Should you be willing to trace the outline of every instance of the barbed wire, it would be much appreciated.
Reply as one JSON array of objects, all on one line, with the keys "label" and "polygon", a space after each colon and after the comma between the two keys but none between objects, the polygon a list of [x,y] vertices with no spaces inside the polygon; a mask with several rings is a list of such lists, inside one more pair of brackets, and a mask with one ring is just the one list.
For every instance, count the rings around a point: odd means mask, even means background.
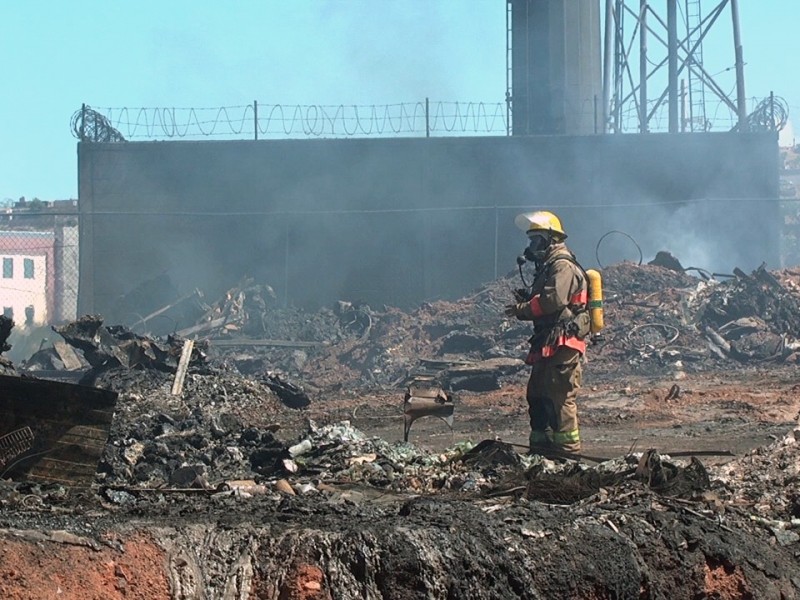
[{"label": "barbed wire", "polygon": [[[779,131],[785,127],[788,121],[790,108],[784,99],[777,96],[763,98],[751,97],[748,101],[748,124],[750,131]],[[706,101],[706,115],[713,114],[704,125],[704,131],[729,131],[738,129],[738,116],[722,99],[715,102]],[[669,130],[668,108],[667,104],[663,102],[657,107],[659,100],[648,101],[648,115],[655,108],[657,108],[648,121],[648,132],[665,132]],[[631,102],[627,102],[620,111],[621,127],[622,132],[638,132],[640,115],[638,106]]]},{"label": "barbed wire", "polygon": [[426,112],[424,102],[381,105],[296,105],[292,106],[276,105],[271,106],[264,119],[260,114],[258,120],[259,133],[268,135],[275,134],[289,136],[298,133],[308,136],[320,137],[325,135],[350,137],[360,135],[406,134],[425,132]]},{"label": "barbed wire", "polygon": [[83,105],[81,109],[77,111],[72,115],[71,122],[71,128],[74,136],[79,139],[84,141],[101,142],[122,142],[126,141],[119,131],[113,127],[107,118],[87,105]]},{"label": "barbed wire", "polygon": [[246,131],[246,126],[251,123],[254,107],[251,105],[213,108],[104,108],[107,120],[117,129],[125,130],[127,138],[181,138],[191,136],[233,135],[252,134],[252,128]]},{"label": "barbed wire", "polygon": [[[507,103],[443,101],[422,101],[379,105],[257,104],[210,108],[106,108],[98,110],[85,106],[73,115],[71,124],[75,137],[88,141],[123,141],[133,139],[173,139],[215,137],[228,137],[249,139],[268,138],[329,137],[333,138],[390,136],[453,135],[464,134],[487,135],[509,135]],[[789,107],[781,97],[751,98],[748,120],[751,130],[782,129],[788,121]],[[701,131],[729,131],[737,127],[738,117],[724,101],[706,102],[706,122],[699,125]],[[667,103],[654,99],[648,102],[648,130],[652,132],[667,132],[669,127]],[[640,114],[635,102],[626,102],[619,111],[619,133],[638,132]],[[576,118],[598,120],[597,105],[584,100]],[[614,125],[614,110],[612,106],[610,126]]]},{"label": "barbed wire", "polygon": [[114,131],[123,139],[146,139],[220,136],[247,137],[353,137],[358,136],[451,134],[460,133],[506,134],[508,129],[505,103],[438,101],[433,103],[426,101],[378,105],[311,105],[257,104],[212,108],[105,108],[98,111],[85,106],[73,115],[72,126],[74,136],[89,141],[117,141],[106,139]]},{"label": "barbed wire", "polygon": [[[789,108],[785,100],[781,97],[772,95],[772,96],[762,99],[751,112],[747,115],[747,126],[750,131],[780,131],[785,127],[788,121]],[[735,128],[735,131],[739,129],[738,122]]]}]

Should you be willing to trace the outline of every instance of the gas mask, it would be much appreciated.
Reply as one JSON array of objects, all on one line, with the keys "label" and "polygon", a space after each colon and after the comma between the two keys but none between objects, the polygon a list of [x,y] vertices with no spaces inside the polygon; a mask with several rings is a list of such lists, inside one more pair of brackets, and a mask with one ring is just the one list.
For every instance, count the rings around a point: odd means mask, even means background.
[{"label": "gas mask", "polygon": [[550,236],[548,233],[539,231],[531,231],[533,232],[528,232],[529,244],[525,249],[523,254],[526,259],[531,262],[541,263],[543,261],[552,241]]}]

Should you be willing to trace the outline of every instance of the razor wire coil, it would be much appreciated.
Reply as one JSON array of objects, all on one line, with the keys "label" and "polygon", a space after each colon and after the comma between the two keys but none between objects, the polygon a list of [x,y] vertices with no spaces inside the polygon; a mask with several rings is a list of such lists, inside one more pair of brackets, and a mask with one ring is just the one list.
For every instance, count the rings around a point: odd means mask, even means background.
[{"label": "razor wire coil", "polygon": [[[269,138],[329,137],[333,138],[470,134],[475,135],[510,135],[508,108],[505,102],[419,101],[377,105],[339,104],[253,104],[221,107],[189,108],[165,107],[133,108],[129,107],[96,109],[86,106],[74,113],[71,120],[71,129],[75,137],[84,141],[101,142],[120,142],[128,140],[202,138],[206,137]],[[788,124],[789,106],[781,97],[773,96],[759,100],[752,97],[747,123],[750,131],[780,130]],[[701,127],[702,131],[738,129],[737,116],[721,101],[707,112],[712,115]],[[616,126],[613,115],[616,110],[612,105],[609,126],[619,133],[639,131],[640,110],[633,102],[620,107]],[[648,102],[648,132],[668,131],[667,107],[656,99]],[[581,111],[583,117],[596,117],[597,108],[584,101]]]},{"label": "razor wire coil", "polygon": [[[754,97],[749,99],[748,105],[752,107],[747,117],[748,131],[780,131],[787,125],[790,111],[789,105],[782,97],[775,95],[761,99]],[[699,131],[738,131],[738,115],[722,99],[715,102],[706,102],[706,114],[710,115],[702,125]],[[609,126],[613,130],[614,122],[614,112],[619,109],[619,132],[638,132],[640,128],[640,108],[636,102],[632,100],[625,103],[618,109],[612,105],[609,116]],[[669,130],[668,107],[666,103],[656,99],[652,99],[647,102],[649,119],[647,124],[649,132],[665,132]],[[690,125],[691,118],[687,115],[683,127]]]},{"label": "razor wire coil", "polygon": [[73,136],[86,141],[123,141],[129,139],[149,139],[223,136],[310,137],[338,137],[472,133],[477,134],[506,134],[508,129],[506,103],[439,101],[432,103],[419,101],[384,105],[258,104],[212,108],[131,108],[127,107],[96,110],[86,106],[72,116]]}]

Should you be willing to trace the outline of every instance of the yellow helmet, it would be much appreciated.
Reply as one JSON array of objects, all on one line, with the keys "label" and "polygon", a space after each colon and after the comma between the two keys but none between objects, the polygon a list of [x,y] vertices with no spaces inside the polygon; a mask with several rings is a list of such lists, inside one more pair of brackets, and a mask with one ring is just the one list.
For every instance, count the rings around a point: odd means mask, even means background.
[{"label": "yellow helmet", "polygon": [[567,235],[564,231],[560,220],[554,213],[547,211],[537,211],[529,213],[525,213],[518,215],[515,219],[515,223],[517,227],[526,232],[541,231],[557,234],[561,239],[565,239]]}]

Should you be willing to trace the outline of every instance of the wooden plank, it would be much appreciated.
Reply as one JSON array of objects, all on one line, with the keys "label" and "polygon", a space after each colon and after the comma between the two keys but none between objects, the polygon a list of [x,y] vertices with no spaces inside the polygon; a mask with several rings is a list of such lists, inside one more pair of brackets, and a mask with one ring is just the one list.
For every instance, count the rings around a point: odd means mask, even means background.
[{"label": "wooden plank", "polygon": [[208,322],[195,325],[177,332],[177,335],[183,337],[204,331],[217,328],[225,324],[227,317],[224,316]]},{"label": "wooden plank", "polygon": [[83,368],[83,365],[73,348],[65,342],[61,340],[57,340],[53,342],[54,348],[64,364],[66,370],[71,371],[77,370]]},{"label": "wooden plank", "polygon": [[194,297],[202,298],[202,295],[199,290],[195,289],[194,291],[179,298],[173,302],[143,317],[138,321],[137,321],[130,326],[131,329],[141,324],[144,325],[152,319],[164,313],[187,300]]},{"label": "wooden plank", "polygon": [[54,481],[67,484],[71,486],[81,487],[91,485],[94,479],[96,468],[96,462],[89,463],[65,461],[43,457],[31,470],[27,479],[34,480]]},{"label": "wooden plank", "polygon": [[298,347],[302,348],[309,347],[317,347],[323,344],[320,342],[298,341],[270,339],[208,339],[209,344],[219,347],[250,346]]},{"label": "wooden plank", "polygon": [[194,344],[194,340],[189,339],[184,342],[180,359],[171,391],[172,395],[180,395],[182,392],[185,378],[188,368]]}]

